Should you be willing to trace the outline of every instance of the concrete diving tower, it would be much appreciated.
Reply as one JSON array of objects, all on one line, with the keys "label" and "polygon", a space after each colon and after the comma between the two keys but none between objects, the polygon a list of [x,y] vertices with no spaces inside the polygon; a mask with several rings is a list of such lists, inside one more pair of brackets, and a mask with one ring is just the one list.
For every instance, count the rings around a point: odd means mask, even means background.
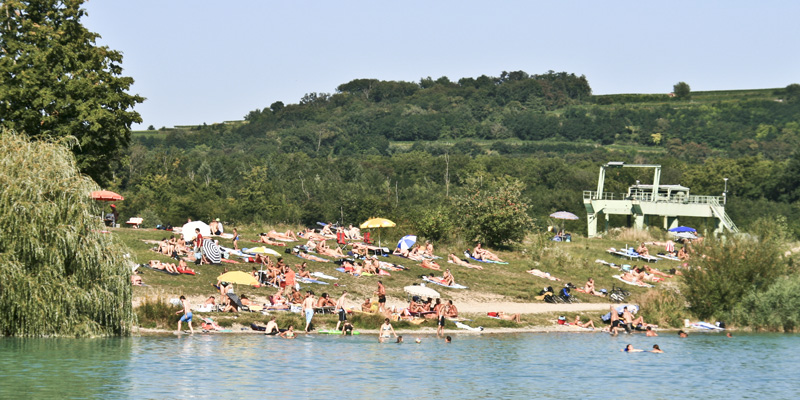
[{"label": "concrete diving tower", "polygon": [[[694,217],[715,218],[714,234],[720,234],[726,229],[735,233],[739,230],[725,212],[725,196],[698,196],[689,194],[689,188],[678,185],[660,185],[661,166],[652,164],[626,164],[622,162],[609,162],[600,168],[597,191],[583,191],[583,201],[587,212],[588,230],[588,238],[597,236],[597,224],[598,214],[602,213],[605,217],[607,230],[609,215],[626,215],[632,217],[634,229],[645,230],[645,217],[654,216],[663,218],[663,228],[667,230],[679,226],[679,217]],[[627,194],[617,194],[603,191],[604,187],[605,171],[609,168],[654,168],[653,184],[636,184],[629,187]]]}]

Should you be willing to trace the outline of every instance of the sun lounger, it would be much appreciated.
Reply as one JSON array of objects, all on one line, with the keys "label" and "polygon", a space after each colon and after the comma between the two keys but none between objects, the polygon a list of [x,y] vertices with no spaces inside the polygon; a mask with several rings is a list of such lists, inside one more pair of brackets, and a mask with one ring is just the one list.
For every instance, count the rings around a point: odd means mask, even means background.
[{"label": "sun lounger", "polygon": [[621,250],[618,250],[612,247],[607,250],[608,253],[614,255],[631,260],[638,258],[640,256],[636,253],[629,252]]},{"label": "sun lounger", "polygon": [[658,257],[669,260],[674,261],[681,261],[680,259],[674,256],[658,253],[657,256]]},{"label": "sun lounger", "polygon": [[645,261],[653,263],[659,261],[659,258],[654,256],[648,255],[644,255],[640,254],[639,257],[640,258]]}]

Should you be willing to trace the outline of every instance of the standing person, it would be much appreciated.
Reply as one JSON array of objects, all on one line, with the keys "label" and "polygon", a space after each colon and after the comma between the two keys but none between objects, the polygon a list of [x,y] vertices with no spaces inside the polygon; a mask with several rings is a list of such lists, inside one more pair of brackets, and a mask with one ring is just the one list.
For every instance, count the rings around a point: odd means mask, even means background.
[{"label": "standing person", "polygon": [[610,309],[610,332],[613,336],[618,334],[619,327],[621,323],[618,312],[617,311],[614,307],[615,306],[611,306]]},{"label": "standing person", "polygon": [[386,297],[385,298],[386,293],[384,285],[383,285],[381,280],[379,280],[378,283],[378,288],[376,292],[375,292],[378,296],[379,310],[378,308],[379,313],[383,313],[385,309]]},{"label": "standing person", "polygon": [[437,306],[439,307],[435,307],[437,319],[437,337],[443,336],[443,331],[445,323],[446,307],[442,305]]},{"label": "standing person", "polygon": [[201,233],[199,227],[195,229],[196,236],[194,242],[195,253],[196,252],[197,252],[201,249],[203,240],[203,236]]},{"label": "standing person", "polygon": [[238,242],[240,239],[239,234],[236,228],[234,228],[233,231],[233,246],[234,250],[239,250],[238,247]]},{"label": "standing person", "polygon": [[345,309],[345,298],[348,292],[345,290],[340,297],[336,303],[335,307],[336,313],[337,311],[339,318],[335,330],[338,331],[341,323],[346,323],[347,319],[347,313]]},{"label": "standing person", "polygon": [[397,335],[394,330],[390,322],[390,318],[385,318],[384,323],[381,325],[379,335],[379,341],[382,342],[386,339],[390,338],[390,334],[397,338]]},{"label": "standing person", "polygon": [[309,328],[314,314],[314,296],[313,292],[309,291],[306,297],[303,302],[302,307],[304,311],[305,315],[306,322],[305,331],[307,333],[309,332]]},{"label": "standing person", "polygon": [[291,267],[287,266],[284,275],[284,294],[288,296],[292,293],[292,290],[295,286],[296,274]]},{"label": "standing person", "polygon": [[119,219],[119,214],[116,208],[115,204],[111,204],[111,214],[113,215],[112,226],[112,227],[116,227],[116,224]]},{"label": "standing person", "polygon": [[192,319],[192,313],[190,304],[184,295],[180,296],[180,300],[183,306],[183,309],[176,312],[176,316],[178,314],[185,313],[181,318],[178,323],[178,332],[181,332],[182,321],[186,321],[192,334],[193,334]]}]

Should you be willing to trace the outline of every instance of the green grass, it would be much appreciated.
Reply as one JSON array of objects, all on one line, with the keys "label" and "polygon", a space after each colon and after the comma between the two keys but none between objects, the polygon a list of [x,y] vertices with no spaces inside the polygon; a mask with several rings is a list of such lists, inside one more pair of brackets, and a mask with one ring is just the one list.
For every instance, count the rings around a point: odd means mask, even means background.
[{"label": "green grass", "polygon": [[[620,264],[633,262],[618,260],[604,251],[609,247],[621,248],[637,244],[631,239],[588,239],[574,236],[572,242],[537,241],[532,237],[512,251],[498,251],[499,255],[510,263],[506,265],[481,263],[483,270],[462,268],[439,260],[443,268],[450,268],[458,283],[468,286],[469,290],[458,290],[435,286],[445,300],[466,296],[503,296],[510,301],[537,302],[534,298],[543,287],[550,286],[557,288],[568,282],[581,287],[589,277],[594,277],[597,289],[623,286],[633,294],[644,294],[646,289],[626,285],[611,277],[619,271],[595,262],[598,258]],[[392,256],[387,260],[409,267],[408,271],[392,272],[392,276],[372,277],[354,277],[335,271],[335,263],[309,262],[310,271],[319,271],[339,278],[337,282],[341,287],[330,285],[309,285],[318,295],[326,291],[336,298],[345,287],[349,293],[349,304],[360,304],[366,296],[374,298],[378,278],[385,284],[388,296],[398,299],[407,299],[402,287],[421,282],[420,275],[434,273],[439,277],[442,273],[421,268],[418,263]],[[254,264],[239,263],[216,266],[190,266],[197,271],[197,275],[169,275],[161,272],[139,268],[144,281],[149,287],[134,287],[135,303],[141,303],[144,299],[173,298],[183,295],[203,297],[216,294],[212,286],[224,269],[250,271]],[[168,236],[168,232],[145,229],[113,229],[113,234],[127,245],[135,262],[145,263],[152,259],[167,261],[171,259],[150,250],[154,245],[143,243],[142,239],[158,240]],[[223,326],[236,323],[248,326],[252,321],[263,325],[269,318],[263,315],[241,313],[237,315],[210,313]],[[473,326],[496,327],[518,327],[515,323],[466,314],[467,318],[474,319]],[[263,298],[274,293],[274,288],[248,288],[237,286],[237,293],[256,299]],[[253,247],[257,244],[245,240],[255,238],[265,227],[241,227],[240,232],[244,240],[240,242],[240,247]],[[548,324],[556,315],[523,315],[523,326],[541,323]],[[460,255],[463,251],[464,243],[439,246],[436,253],[444,258],[451,251]],[[550,281],[527,273],[531,268],[537,268],[563,280],[560,282]],[[147,327],[151,325],[164,326],[164,320],[154,317],[144,317],[139,311],[140,325]],[[333,327],[336,322],[335,316],[316,316],[318,327]],[[575,293],[584,302],[605,303],[605,298]],[[651,266],[666,270],[675,267],[680,263],[663,260]],[[357,320],[356,328],[375,328],[376,321]],[[303,260],[287,254],[284,259],[291,265],[298,264]],[[231,241],[222,239],[220,244],[232,247]],[[285,247],[271,247],[283,254]],[[433,321],[421,325],[435,328]],[[418,329],[416,325],[408,324],[408,329]]]}]

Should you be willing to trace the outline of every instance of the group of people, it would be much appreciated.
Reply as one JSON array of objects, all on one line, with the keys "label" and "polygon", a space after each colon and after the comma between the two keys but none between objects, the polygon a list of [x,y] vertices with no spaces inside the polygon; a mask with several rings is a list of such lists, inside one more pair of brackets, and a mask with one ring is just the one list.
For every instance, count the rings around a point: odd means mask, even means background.
[{"label": "group of people", "polygon": [[652,325],[645,323],[642,316],[634,317],[633,312],[626,306],[624,306],[620,317],[620,314],[613,305],[610,308],[610,325],[609,330],[610,334],[616,336],[620,330],[623,330],[630,334],[637,328],[641,329],[652,328]]}]

